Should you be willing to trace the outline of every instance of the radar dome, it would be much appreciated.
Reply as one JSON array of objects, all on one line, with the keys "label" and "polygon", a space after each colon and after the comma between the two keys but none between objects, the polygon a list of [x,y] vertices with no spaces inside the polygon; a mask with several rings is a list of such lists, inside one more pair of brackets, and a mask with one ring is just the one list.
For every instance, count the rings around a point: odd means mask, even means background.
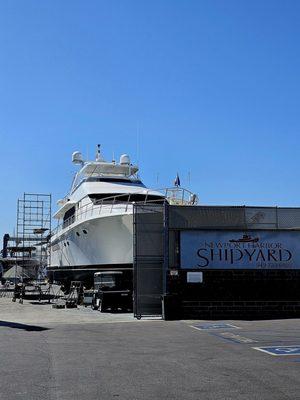
[{"label": "radar dome", "polygon": [[81,152],[77,151],[75,151],[74,153],[73,151],[72,158],[72,162],[75,164],[81,164],[79,165],[83,164],[83,160]]},{"label": "radar dome", "polygon": [[125,154],[123,154],[122,156],[121,154],[120,160],[120,164],[123,165],[130,165],[130,159],[129,155]]}]

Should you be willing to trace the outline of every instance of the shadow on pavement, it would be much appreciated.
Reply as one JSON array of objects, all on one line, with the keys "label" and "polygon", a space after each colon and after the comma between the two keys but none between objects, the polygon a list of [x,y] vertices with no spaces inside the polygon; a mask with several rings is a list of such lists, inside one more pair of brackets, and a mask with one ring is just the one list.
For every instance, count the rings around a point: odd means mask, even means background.
[{"label": "shadow on pavement", "polygon": [[5,321],[1,321],[0,319],[0,327],[5,327],[17,329],[20,329],[28,331],[40,331],[49,330],[49,328],[47,328],[39,326],[30,325],[13,322]]}]

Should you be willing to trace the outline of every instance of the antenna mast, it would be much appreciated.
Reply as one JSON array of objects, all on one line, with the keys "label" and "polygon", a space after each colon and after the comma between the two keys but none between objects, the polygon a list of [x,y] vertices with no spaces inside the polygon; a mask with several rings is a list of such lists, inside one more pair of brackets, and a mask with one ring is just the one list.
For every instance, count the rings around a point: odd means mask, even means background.
[{"label": "antenna mast", "polygon": [[100,157],[101,159],[100,154],[100,149],[101,145],[99,143],[96,148],[96,161],[100,161]]},{"label": "antenna mast", "polygon": [[137,165],[139,165],[139,138],[140,134],[139,127],[139,121],[137,121],[136,130],[136,149]]}]

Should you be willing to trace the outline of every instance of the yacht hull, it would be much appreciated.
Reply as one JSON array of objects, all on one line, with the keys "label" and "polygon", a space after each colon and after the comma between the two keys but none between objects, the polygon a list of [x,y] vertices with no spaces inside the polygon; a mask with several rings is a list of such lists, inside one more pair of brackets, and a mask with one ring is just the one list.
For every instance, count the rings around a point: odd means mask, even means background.
[{"label": "yacht hull", "polygon": [[88,219],[72,225],[53,237],[51,241],[50,250],[51,254],[50,261],[48,268],[48,275],[51,281],[58,281],[66,284],[73,280],[79,280],[90,286],[93,281],[94,272],[105,270],[122,270],[126,271],[126,275],[130,275],[132,281],[133,255],[133,215],[127,214],[111,215]]}]

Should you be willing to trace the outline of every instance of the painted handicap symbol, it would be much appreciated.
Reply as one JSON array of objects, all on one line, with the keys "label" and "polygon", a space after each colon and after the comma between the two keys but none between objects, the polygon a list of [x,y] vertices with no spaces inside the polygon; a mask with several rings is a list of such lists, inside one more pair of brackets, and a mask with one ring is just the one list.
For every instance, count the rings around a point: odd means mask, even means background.
[{"label": "painted handicap symbol", "polygon": [[290,345],[292,346],[278,346],[258,347],[254,347],[253,349],[261,351],[271,355],[278,356],[283,356],[296,355],[300,355],[300,346]]},{"label": "painted handicap symbol", "polygon": [[300,352],[300,347],[295,347],[287,348],[277,347],[279,348],[275,348],[275,350],[276,352],[287,353],[287,354],[295,352]]},{"label": "painted handicap symbol", "polygon": [[195,324],[190,327],[192,327],[199,330],[203,330],[218,329],[223,329],[236,328],[240,328],[234,325],[233,324],[220,322],[221,323],[215,323],[199,324]]}]

